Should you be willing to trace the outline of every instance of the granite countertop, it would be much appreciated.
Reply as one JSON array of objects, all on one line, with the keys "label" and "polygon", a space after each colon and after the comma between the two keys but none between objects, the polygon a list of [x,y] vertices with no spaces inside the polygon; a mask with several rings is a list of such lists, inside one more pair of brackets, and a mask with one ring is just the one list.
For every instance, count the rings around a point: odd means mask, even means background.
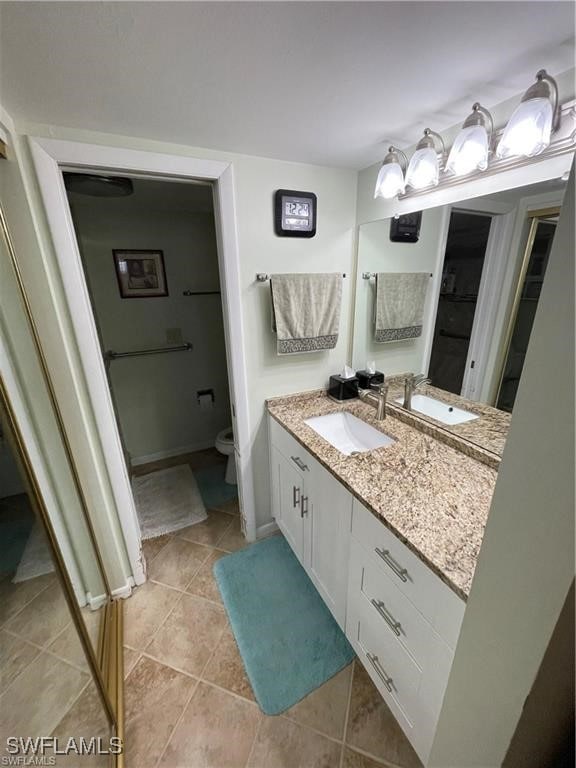
[{"label": "granite countertop", "polygon": [[510,426],[511,414],[482,403],[470,400],[430,385],[420,385],[414,394],[423,394],[478,415],[479,419],[455,425],[447,425],[415,411],[406,411],[401,405],[394,402],[395,399],[404,395],[404,381],[402,375],[388,378],[389,387],[388,402],[398,418],[422,430],[494,468],[498,469]]},{"label": "granite countertop", "polygon": [[[465,601],[468,596],[482,540],[497,474],[493,468],[440,441],[397,418],[391,411],[384,421],[376,421],[374,408],[358,400],[336,402],[329,399],[323,390],[267,400],[267,407],[270,414],[359,500]],[[303,422],[306,418],[344,410],[350,412],[396,440],[393,445],[346,457]]]}]

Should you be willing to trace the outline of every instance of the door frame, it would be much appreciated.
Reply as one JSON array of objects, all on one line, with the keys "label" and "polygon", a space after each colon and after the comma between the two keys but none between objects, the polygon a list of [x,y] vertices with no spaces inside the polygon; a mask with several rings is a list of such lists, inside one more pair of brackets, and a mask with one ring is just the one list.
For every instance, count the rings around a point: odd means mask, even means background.
[{"label": "door frame", "polygon": [[462,385],[461,395],[472,400],[478,400],[487,375],[486,365],[488,361],[491,338],[494,329],[496,312],[501,298],[501,286],[506,266],[505,256],[512,233],[514,221],[514,210],[512,206],[495,201],[475,199],[448,206],[444,229],[441,234],[437,268],[439,279],[435,281],[434,290],[433,311],[431,316],[430,333],[426,346],[423,369],[428,373],[431,358],[435,326],[441,287],[441,279],[444,263],[451,216],[453,212],[460,212],[492,217],[486,249],[480,285]]},{"label": "door frame", "polygon": [[255,541],[256,527],[245,347],[246,343],[243,320],[233,170],[231,162],[37,137],[30,137],[28,141],[49,228],[52,238],[68,311],[70,316],[91,404],[98,437],[100,441],[131,568],[136,584],[146,579],[141,554],[141,535],[100,347],[94,316],[62,174],[63,169],[110,173],[178,181],[202,179],[213,183],[216,228],[226,349],[239,478],[238,489],[247,540]]}]

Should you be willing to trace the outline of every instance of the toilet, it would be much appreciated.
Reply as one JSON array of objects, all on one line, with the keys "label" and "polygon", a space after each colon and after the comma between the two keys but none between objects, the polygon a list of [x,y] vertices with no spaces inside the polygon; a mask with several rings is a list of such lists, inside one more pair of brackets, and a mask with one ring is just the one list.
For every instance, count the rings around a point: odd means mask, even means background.
[{"label": "toilet", "polygon": [[222,454],[228,456],[227,467],[226,466],[225,480],[228,484],[237,485],[237,480],[234,439],[232,426],[221,431],[217,436],[215,444],[216,449]]}]

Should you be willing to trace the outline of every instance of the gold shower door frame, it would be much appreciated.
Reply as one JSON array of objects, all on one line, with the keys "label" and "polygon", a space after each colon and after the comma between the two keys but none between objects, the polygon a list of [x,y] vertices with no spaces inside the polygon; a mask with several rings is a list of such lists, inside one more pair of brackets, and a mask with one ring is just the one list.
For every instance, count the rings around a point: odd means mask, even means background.
[{"label": "gold shower door frame", "polygon": [[[19,289],[30,330],[59,431],[92,545],[106,591],[108,600],[104,608],[99,631],[98,647],[95,652],[84,623],[55,533],[20,429],[18,425],[3,379],[0,375],[0,405],[5,412],[16,457],[20,462],[28,488],[30,500],[46,534],[60,582],[105,712],[114,735],[124,743],[123,637],[123,600],[113,600],[100,552],[73,454],[34,319],[3,210],[0,205],[0,228]],[[124,768],[124,752],[112,756],[115,768]]]}]

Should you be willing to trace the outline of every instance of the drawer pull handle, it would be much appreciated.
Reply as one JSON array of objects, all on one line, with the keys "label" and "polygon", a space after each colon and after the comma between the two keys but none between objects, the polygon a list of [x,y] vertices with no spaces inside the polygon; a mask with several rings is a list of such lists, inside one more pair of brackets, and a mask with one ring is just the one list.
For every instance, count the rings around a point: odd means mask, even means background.
[{"label": "drawer pull handle", "polygon": [[308,467],[307,466],[300,458],[300,457],[291,456],[292,461],[302,470],[304,471],[308,471]]},{"label": "drawer pull handle", "polygon": [[399,637],[401,634],[401,624],[395,620],[393,616],[388,612],[383,602],[375,599],[371,599],[371,602],[378,612],[395,634]]},{"label": "drawer pull handle", "polygon": [[371,664],[378,675],[389,692],[392,693],[393,691],[393,679],[389,676],[381,665],[377,656],[370,653],[366,653],[366,655]]},{"label": "drawer pull handle", "polygon": [[300,504],[301,510],[301,517],[304,518],[304,516],[308,514],[308,496],[303,496],[302,495]]},{"label": "drawer pull handle", "polygon": [[377,547],[376,546],[375,551],[384,561],[399,578],[404,582],[408,582],[407,575],[408,572],[406,568],[402,568],[391,556],[389,550],[382,550]]},{"label": "drawer pull handle", "polygon": [[296,486],[293,486],[293,508],[295,508],[299,505],[300,501],[300,488]]}]

